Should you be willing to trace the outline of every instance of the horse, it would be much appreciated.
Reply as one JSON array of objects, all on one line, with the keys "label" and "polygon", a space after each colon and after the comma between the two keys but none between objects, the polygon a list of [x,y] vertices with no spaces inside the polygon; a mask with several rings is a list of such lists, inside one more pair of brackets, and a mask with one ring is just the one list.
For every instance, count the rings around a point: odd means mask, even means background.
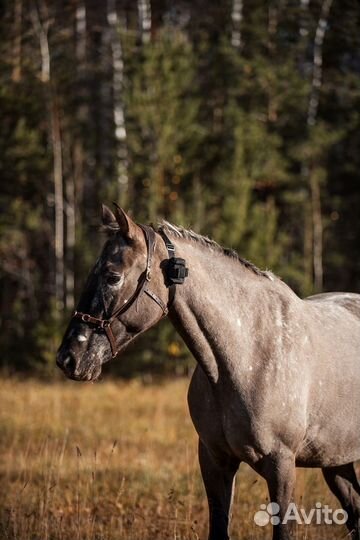
[{"label": "horse", "polygon": [[347,526],[353,538],[359,538],[360,490],[353,463],[360,457],[360,295],[353,293],[324,293],[301,299],[281,279],[251,263],[206,237],[164,221],[158,228],[137,224],[116,204],[114,212],[104,205],[102,211],[102,224],[108,235],[100,256],[91,271],[76,310],[70,321],[57,355],[57,364],[69,378],[80,381],[96,380],[103,364],[121,352],[132,341],[167,315],[197,361],[188,392],[189,412],[199,437],[198,456],[209,507],[209,540],[228,540],[235,477],[241,462],[245,462],[267,481],[270,501],[279,505],[279,518],[273,527],[273,540],[287,540],[293,537],[293,527],[283,519],[294,494],[296,467],[320,467],[326,482],[348,515]]}]

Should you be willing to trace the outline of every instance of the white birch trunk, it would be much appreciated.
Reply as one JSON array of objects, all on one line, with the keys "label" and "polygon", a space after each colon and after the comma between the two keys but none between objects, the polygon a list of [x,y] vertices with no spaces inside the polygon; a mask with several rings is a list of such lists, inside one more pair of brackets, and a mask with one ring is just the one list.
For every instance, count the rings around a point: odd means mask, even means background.
[{"label": "white birch trunk", "polygon": [[112,56],[113,88],[113,117],[115,129],[116,151],[116,165],[118,188],[120,197],[128,191],[128,162],[127,145],[126,141],[127,137],[123,97],[124,87],[124,63],[122,46],[119,31],[120,21],[116,9],[116,0],[108,0],[107,5],[107,17],[110,30],[110,36]]},{"label": "white birch trunk", "polygon": [[50,54],[48,38],[49,25],[49,17],[48,12],[44,3],[41,4],[42,13],[43,17],[41,17],[41,14],[36,6],[32,9],[31,14],[32,23],[35,31],[38,37],[39,41],[41,60],[41,78],[42,82],[46,83],[50,83]]},{"label": "white birch trunk", "polygon": [[[315,35],[314,43],[312,79],[308,106],[307,119],[307,123],[309,130],[316,125],[322,81],[323,51],[323,45],[328,22],[328,18],[333,0],[324,0],[322,5],[321,12]],[[314,175],[312,171],[312,164],[305,164],[303,168],[309,184],[311,196],[313,229],[313,260],[314,282],[316,291],[321,291],[323,287],[323,227],[322,214],[321,191],[318,179]]]},{"label": "white birch trunk", "polygon": [[235,48],[240,49],[243,45],[242,38],[241,27],[243,16],[243,0],[233,0],[231,17],[232,19],[232,35],[231,40],[232,44]]},{"label": "white birch trunk", "polygon": [[300,15],[300,22],[299,33],[301,38],[306,38],[309,32],[307,22],[307,15],[309,7],[309,0],[300,0],[300,6],[301,10]]},{"label": "white birch trunk", "polygon": [[41,81],[48,86],[49,111],[50,121],[50,137],[53,153],[53,179],[54,185],[55,227],[55,294],[58,308],[63,310],[65,297],[64,278],[64,205],[63,182],[62,149],[62,143],[59,108],[55,88],[51,80],[51,58],[48,38],[49,24],[49,17],[46,4],[43,1],[40,6],[42,17],[37,7],[33,8],[31,13],[32,23],[39,40],[41,60]]},{"label": "white birch trunk", "polygon": [[309,126],[315,125],[318,111],[319,99],[322,82],[323,49],[323,44],[327,27],[328,17],[333,0],[324,0],[322,6],[321,13],[317,27],[314,41],[313,68],[312,79],[308,111],[307,122]]},{"label": "white birch trunk", "polygon": [[150,42],[151,36],[151,28],[152,24],[151,13],[151,4],[150,0],[138,0],[138,9],[139,25],[142,42],[145,44]]},{"label": "white birch trunk", "polygon": [[[87,56],[86,41],[87,29],[85,0],[78,0],[75,15],[75,45],[76,63],[77,85],[76,85],[79,102],[76,112],[78,126],[82,126],[86,121],[88,116],[88,112],[86,88],[86,62]],[[85,160],[83,143],[81,135],[77,134],[74,141],[73,148],[74,180],[76,188],[76,194],[78,201],[82,201],[84,181],[84,164]]]},{"label": "white birch trunk", "polygon": [[77,67],[81,69],[85,67],[86,51],[86,9],[85,4],[83,0],[77,2],[75,15],[76,23],[76,57],[78,65]]}]

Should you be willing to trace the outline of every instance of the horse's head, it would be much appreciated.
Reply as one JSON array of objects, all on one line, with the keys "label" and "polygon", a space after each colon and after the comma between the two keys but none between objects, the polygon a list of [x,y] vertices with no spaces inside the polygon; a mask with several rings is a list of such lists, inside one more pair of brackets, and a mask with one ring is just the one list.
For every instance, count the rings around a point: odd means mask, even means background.
[{"label": "horse's head", "polygon": [[167,260],[168,255],[165,244],[157,234],[149,227],[138,226],[117,206],[114,213],[103,205],[102,222],[109,235],[101,254],[90,273],[77,308],[70,322],[57,355],[57,364],[69,378],[77,380],[94,380],[100,375],[102,364],[114,356],[138,335],[158,322],[166,312],[169,299],[169,291],[165,283],[162,261]]}]

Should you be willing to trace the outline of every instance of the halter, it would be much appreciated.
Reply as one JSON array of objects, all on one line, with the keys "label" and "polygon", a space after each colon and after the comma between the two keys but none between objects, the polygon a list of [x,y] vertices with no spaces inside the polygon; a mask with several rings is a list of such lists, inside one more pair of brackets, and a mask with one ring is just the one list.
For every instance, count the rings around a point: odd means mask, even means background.
[{"label": "halter", "polygon": [[73,312],[73,318],[78,319],[90,325],[93,325],[104,331],[108,339],[110,345],[113,359],[117,355],[118,351],[116,344],[116,340],[112,330],[112,323],[128,310],[143,293],[147,294],[162,309],[163,313],[162,317],[167,316],[169,310],[174,300],[177,284],[183,284],[185,279],[188,275],[188,268],[186,268],[184,259],[175,257],[175,247],[168,238],[163,229],[158,231],[164,242],[168,252],[168,259],[166,271],[166,279],[165,284],[169,290],[169,299],[166,305],[159,296],[148,287],[151,280],[151,268],[156,242],[156,237],[155,232],[151,226],[139,225],[144,233],[147,250],[147,257],[146,268],[140,276],[137,287],[129,300],[126,300],[119,308],[115,310],[111,317],[107,319],[96,318],[89,314],[77,311]]}]

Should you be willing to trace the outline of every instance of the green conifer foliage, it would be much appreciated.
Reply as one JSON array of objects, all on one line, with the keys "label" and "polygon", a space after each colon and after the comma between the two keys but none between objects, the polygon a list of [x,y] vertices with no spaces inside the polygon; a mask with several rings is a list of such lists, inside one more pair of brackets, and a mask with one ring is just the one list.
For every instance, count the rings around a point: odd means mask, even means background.
[{"label": "green conifer foliage", "polygon": [[[231,2],[150,2],[151,20],[140,21],[136,2],[31,2],[6,0],[0,7],[0,290],[0,365],[50,374],[55,369],[54,355],[64,327],[104,238],[98,231],[100,203],[117,200],[140,222],[156,222],[164,218],[209,236],[263,267],[274,270],[301,296],[321,290],[360,290],[360,186],[360,7],[357,0],[333,1],[324,18],[323,0],[308,3],[243,1],[241,21],[234,26]],[[158,372],[187,371],[189,364],[188,353],[167,322],[140,338],[117,366],[121,375],[130,376],[143,370]]]}]

